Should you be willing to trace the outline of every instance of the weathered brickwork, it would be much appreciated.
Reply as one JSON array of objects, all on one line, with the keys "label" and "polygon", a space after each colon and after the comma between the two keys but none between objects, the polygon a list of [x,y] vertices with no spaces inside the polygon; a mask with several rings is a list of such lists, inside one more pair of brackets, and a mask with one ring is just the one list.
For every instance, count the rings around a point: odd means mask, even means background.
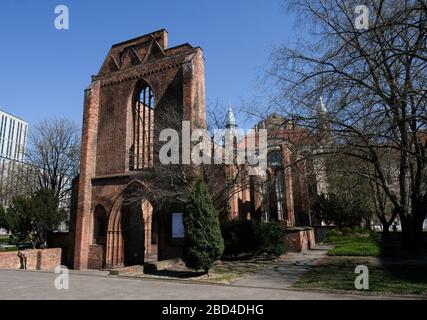
[{"label": "weathered brickwork", "polygon": [[[318,178],[312,172],[311,163],[300,154],[298,146],[301,142],[309,146],[309,142],[302,141],[308,133],[301,128],[283,125],[285,119],[273,116],[259,124],[254,133],[258,142],[259,128],[264,128],[268,130],[267,139],[268,166],[265,175],[249,178],[247,168],[239,169],[239,177],[236,177],[236,169],[231,167],[227,175],[228,179],[234,186],[235,190],[228,204],[230,210],[228,214],[230,219],[256,219],[266,221],[280,221],[288,228],[299,226],[312,226],[316,224],[315,218],[316,182]],[[245,139],[239,148],[244,148]]]},{"label": "weathered brickwork", "polygon": [[[75,233],[74,266],[77,269],[108,267],[119,267],[127,264],[126,259],[132,261],[132,257],[127,257],[125,226],[124,215],[126,199],[132,189],[138,188],[143,195],[142,209],[144,225],[141,237],[144,237],[145,259],[165,259],[180,256],[182,247],[171,239],[170,214],[174,211],[173,207],[156,208],[156,201],[148,191],[156,182],[156,178],[149,169],[142,172],[130,171],[130,164],[133,136],[133,109],[138,91],[145,86],[150,86],[155,97],[155,122],[158,115],[167,112],[172,108],[186,120],[190,121],[192,127],[205,127],[205,106],[204,61],[202,49],[186,44],[168,49],[168,35],[165,29],[112,46],[98,74],[92,77],[92,84],[85,92],[84,112],[80,176],[78,189],[77,214]],[[105,223],[105,243],[99,244],[93,243],[97,237],[94,233]],[[105,221],[100,217],[93,218],[96,207],[102,207],[105,212]],[[156,230],[151,230],[152,226],[156,226]],[[136,247],[135,256],[139,254]],[[149,202],[151,209],[146,206]]]},{"label": "weathered brickwork", "polygon": [[307,250],[314,249],[316,245],[315,238],[315,233],[313,228],[291,228],[287,229],[286,236],[286,250],[289,252],[306,252]]},{"label": "weathered brickwork", "polygon": [[[54,243],[62,243],[67,249],[62,259],[77,269],[119,268],[142,264],[146,261],[170,259],[182,256],[183,239],[172,239],[172,212],[182,212],[176,204],[167,202],[158,203],[158,197],[152,193],[160,180],[153,168],[158,160],[153,152],[158,143],[158,137],[151,131],[151,121],[156,125],[162,120],[160,115],[177,114],[180,120],[188,120],[192,128],[206,128],[204,61],[202,49],[186,44],[168,49],[168,34],[164,29],[128,41],[113,45],[97,75],[92,76],[92,83],[85,91],[80,175],[75,188],[76,214],[72,215],[69,239],[73,239],[73,246],[67,245],[67,239],[57,236],[51,238]],[[304,132],[294,127],[287,127],[269,131],[269,151],[279,153],[280,164],[269,165],[266,176],[244,177],[235,186],[237,191],[230,199],[222,200],[221,207],[227,208],[227,218],[254,219],[266,221],[279,220],[288,228],[313,225],[314,212],[313,181],[317,180],[309,175],[311,164],[303,160],[295,149],[295,145],[300,142]],[[288,244],[296,251],[303,251],[314,245],[314,234],[309,230],[288,232]],[[233,167],[221,167],[219,175],[224,175],[224,181],[233,177]],[[145,96],[147,87],[149,96],[154,95],[155,106],[145,104]],[[284,120],[273,117],[261,125],[267,127]],[[137,205],[129,203],[136,189],[138,193]],[[140,108],[142,91],[144,96],[142,115]],[[146,150],[153,155],[154,159],[147,160]]]},{"label": "weathered brickwork", "polygon": [[104,254],[104,248],[102,245],[98,245],[94,244],[96,245],[90,245],[89,250],[88,265],[88,269],[101,269],[103,268]]},{"label": "weathered brickwork", "polygon": [[[31,270],[52,271],[61,265],[61,249],[53,248],[55,249],[33,250],[28,250],[16,252],[0,252],[0,269],[23,269],[26,265],[26,269]],[[20,258],[19,253],[21,256]]]}]

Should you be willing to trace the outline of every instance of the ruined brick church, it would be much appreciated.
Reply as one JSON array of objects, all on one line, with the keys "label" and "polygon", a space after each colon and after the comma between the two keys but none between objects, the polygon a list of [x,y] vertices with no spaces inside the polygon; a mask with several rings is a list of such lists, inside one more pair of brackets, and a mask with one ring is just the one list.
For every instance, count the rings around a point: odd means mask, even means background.
[{"label": "ruined brick church", "polygon": [[[65,262],[77,269],[95,269],[139,265],[148,260],[162,260],[182,256],[183,237],[178,213],[183,211],[178,204],[172,202],[159,206],[157,197],[150,191],[160,179],[152,169],[158,159],[155,151],[157,140],[155,127],[160,115],[171,112],[171,108],[184,120],[189,121],[193,129],[206,127],[205,105],[204,57],[202,49],[188,44],[168,48],[168,34],[166,30],[160,30],[137,38],[113,45],[101,67],[99,73],[92,77],[92,83],[85,91],[84,112],[80,175],[75,186],[75,209],[70,220],[70,236],[72,244],[63,246]],[[280,139],[287,142],[276,145],[269,154],[269,172],[265,183],[254,184],[252,179],[243,179],[246,185],[227,200],[228,218],[241,218],[283,221],[288,227],[313,224],[313,200],[310,196],[316,187],[309,179],[307,172],[296,172],[282,163],[289,164],[298,157],[291,152],[289,134],[294,128],[284,128]],[[233,125],[234,116],[230,115],[228,125]]]},{"label": "ruined brick church", "polygon": [[[168,107],[173,106],[178,110],[184,120],[188,120],[193,127],[203,127],[205,123],[204,63],[202,49],[186,44],[168,49],[168,33],[164,29],[119,44],[113,45],[97,75],[93,77],[91,85],[85,92],[84,116],[80,175],[78,187],[77,212],[75,232],[74,267],[78,269],[110,267],[141,264],[147,259],[164,259],[180,255],[181,244],[179,240],[171,241],[170,219],[172,211],[167,216],[158,212],[150,191],[150,186],[156,183],[156,177],[150,174],[150,168],[155,160],[153,144],[154,138],[154,125],[158,114],[169,112]],[[127,198],[135,194],[136,188],[140,197],[139,203],[128,205]]]}]

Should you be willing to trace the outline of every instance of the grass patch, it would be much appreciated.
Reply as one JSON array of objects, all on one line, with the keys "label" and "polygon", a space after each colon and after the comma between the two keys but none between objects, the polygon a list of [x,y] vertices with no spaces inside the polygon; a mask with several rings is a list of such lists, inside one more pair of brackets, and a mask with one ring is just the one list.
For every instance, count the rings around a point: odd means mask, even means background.
[{"label": "grass patch", "polygon": [[[399,294],[404,294],[427,295],[427,274],[425,271],[425,266],[417,265],[398,264],[385,267],[379,266],[369,266],[369,283],[370,287],[368,292]],[[309,271],[300,278],[293,286],[299,288],[326,289],[341,290],[356,291],[354,282],[357,276],[354,272],[356,264],[350,264],[346,262],[324,265],[319,265]]]},{"label": "grass patch", "polygon": [[339,244],[334,248],[333,248],[328,251],[328,255],[333,256],[372,256],[376,257],[381,255],[381,249],[378,244],[374,243],[359,243],[349,243]]},{"label": "grass patch", "polygon": [[0,245],[0,252],[11,252],[18,251],[18,248],[16,246],[8,247],[1,247]]},{"label": "grass patch", "polygon": [[335,247],[329,250],[327,255],[334,256],[372,256],[376,257],[381,255],[382,253],[381,247],[379,243],[379,238],[377,234],[371,233],[356,233],[347,235],[339,234],[334,232],[327,235],[327,242],[335,245]]},{"label": "grass patch", "polygon": [[7,235],[0,235],[0,244],[7,244],[9,241],[9,237],[11,236]]}]

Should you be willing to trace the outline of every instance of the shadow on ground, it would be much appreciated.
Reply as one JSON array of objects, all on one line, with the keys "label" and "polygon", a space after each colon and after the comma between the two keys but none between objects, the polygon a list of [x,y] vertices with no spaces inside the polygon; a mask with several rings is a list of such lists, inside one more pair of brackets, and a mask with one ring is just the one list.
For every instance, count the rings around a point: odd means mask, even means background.
[{"label": "shadow on ground", "polygon": [[186,279],[197,278],[202,276],[206,273],[203,272],[191,271],[170,270],[167,269],[163,270],[154,270],[146,271],[145,274],[160,277],[176,278],[181,279]]},{"label": "shadow on ground", "polygon": [[421,246],[421,249],[409,251],[401,249],[400,242],[400,234],[397,233],[379,242],[381,249],[381,253],[379,257],[365,256],[327,256],[320,260],[318,264],[311,269],[293,285],[297,288],[305,288],[356,291],[355,281],[359,274],[355,272],[357,267],[362,265],[368,267],[369,273],[369,287],[368,291],[383,294],[397,294],[404,295],[406,294],[427,296],[427,252],[425,245]]},{"label": "shadow on ground", "polygon": [[427,285],[427,233],[424,234],[423,243],[418,248],[410,250],[404,250],[401,245],[401,232],[396,233],[392,233],[387,236],[382,238],[380,242],[382,254],[379,258],[381,266],[389,275],[391,277],[405,281],[415,283],[423,283]]}]

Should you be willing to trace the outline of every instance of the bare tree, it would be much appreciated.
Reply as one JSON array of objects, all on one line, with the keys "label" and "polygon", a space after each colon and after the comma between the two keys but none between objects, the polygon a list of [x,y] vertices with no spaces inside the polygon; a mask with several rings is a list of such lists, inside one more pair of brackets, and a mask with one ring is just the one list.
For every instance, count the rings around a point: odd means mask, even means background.
[{"label": "bare tree", "polygon": [[[179,161],[175,163],[164,164],[158,159],[162,149],[167,142],[160,142],[159,138],[163,129],[173,129],[181,135],[183,129],[182,124],[183,119],[180,110],[173,106],[164,109],[168,112],[157,111],[155,118],[153,146],[154,162],[138,173],[133,174],[136,179],[140,176],[141,180],[148,181],[155,179],[156,184],[150,184],[149,189],[141,190],[137,185],[130,193],[126,200],[130,203],[138,203],[148,192],[158,207],[171,202],[185,203],[195,181],[202,176],[209,187],[215,206],[221,215],[226,216],[229,212],[228,203],[231,198],[249,185],[249,179],[247,175],[247,166],[238,164],[237,153],[233,153],[233,164],[215,164],[213,158],[215,148],[220,148],[224,154],[224,146],[215,144],[213,140],[213,129],[225,129],[226,110],[218,104],[208,107],[208,121],[206,129],[210,132],[209,141],[205,141],[211,151],[210,163],[203,163],[199,165],[182,163],[183,144],[185,137],[180,136],[179,145],[175,145],[179,154]],[[192,142],[191,146],[193,147],[200,142]]]},{"label": "bare tree", "polygon": [[[312,37],[292,48],[280,48],[274,54],[274,67],[271,73],[277,81],[280,96],[274,96],[274,103],[282,113],[298,121],[299,125],[307,127],[320,134],[329,134],[335,143],[321,153],[342,153],[369,165],[374,171],[358,172],[380,187],[398,213],[402,224],[404,245],[411,247],[420,244],[423,222],[427,213],[426,175],[426,157],[427,141],[426,137],[427,57],[426,41],[427,33],[427,6],[424,0],[368,0],[363,2],[370,10],[369,28],[365,30],[357,29],[355,9],[361,2],[351,0],[302,0],[292,2],[288,8],[298,14],[301,22],[310,28]],[[322,96],[326,98],[328,109],[328,130],[319,130],[317,100]],[[397,169],[397,174],[392,180],[388,179],[382,156],[386,152],[390,152]]]},{"label": "bare tree", "polygon": [[32,193],[37,190],[36,169],[32,166],[26,163],[19,162],[19,161],[10,160],[5,162],[0,165],[0,203],[7,204],[14,198],[18,196],[25,196]]},{"label": "bare tree", "polygon": [[66,201],[70,194],[72,181],[78,174],[80,154],[80,132],[79,128],[75,123],[68,119],[64,118],[59,119],[53,118],[41,122],[34,127],[30,135],[30,150],[28,154],[28,160],[35,169],[38,188],[52,190],[59,202]]}]

